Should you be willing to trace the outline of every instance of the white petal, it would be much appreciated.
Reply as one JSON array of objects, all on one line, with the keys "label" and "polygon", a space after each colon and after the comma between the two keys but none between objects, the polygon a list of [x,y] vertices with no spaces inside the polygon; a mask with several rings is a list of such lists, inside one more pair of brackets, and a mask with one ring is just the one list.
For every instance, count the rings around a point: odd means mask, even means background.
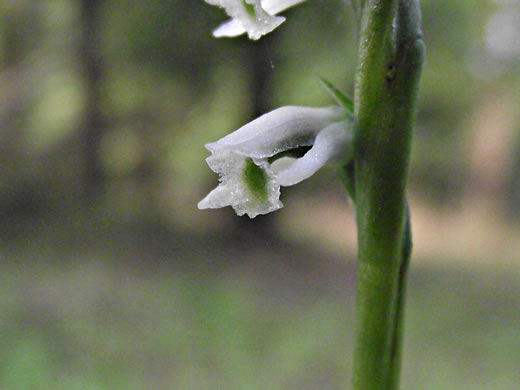
[{"label": "white petal", "polygon": [[225,37],[234,37],[239,36],[245,33],[246,29],[242,25],[242,24],[235,19],[231,19],[217,27],[213,32],[213,34],[216,38]]},{"label": "white petal", "polygon": [[306,0],[262,0],[261,3],[264,10],[271,15],[276,15],[281,12],[287,9],[305,1]]},{"label": "white petal", "polygon": [[304,156],[298,159],[286,169],[277,174],[277,182],[282,186],[290,186],[298,183],[308,178],[326,164],[337,160],[343,162],[349,159],[352,155],[353,146],[352,148],[353,133],[352,128],[348,126],[346,121],[333,123],[321,131],[317,136],[313,146]]},{"label": "white petal", "polygon": [[285,106],[270,112],[245,125],[234,132],[213,143],[206,144],[206,148],[212,152],[222,149],[232,148],[235,152],[249,157],[262,158],[270,157],[280,152],[302,146],[312,145],[319,131],[344,115],[344,111],[338,105],[324,108],[317,108],[293,106]]}]

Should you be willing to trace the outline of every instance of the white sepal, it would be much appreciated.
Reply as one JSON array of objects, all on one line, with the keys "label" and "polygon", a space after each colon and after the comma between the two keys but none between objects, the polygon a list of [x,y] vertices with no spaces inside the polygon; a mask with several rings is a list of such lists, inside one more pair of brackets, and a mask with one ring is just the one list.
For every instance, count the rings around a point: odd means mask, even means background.
[{"label": "white sepal", "polygon": [[262,0],[261,3],[265,11],[271,15],[276,15],[281,12],[285,10],[301,3],[306,0]]},{"label": "white sepal", "polygon": [[353,133],[352,129],[348,129],[345,122],[335,122],[319,132],[311,149],[302,157],[297,159],[290,165],[277,173],[277,181],[280,186],[291,186],[297,184],[310,177],[326,164],[331,164],[335,162],[343,162],[347,159],[351,159],[353,152],[352,144],[353,138]]},{"label": "white sepal", "polygon": [[271,157],[283,151],[313,144],[317,133],[330,124],[343,118],[345,112],[338,106],[333,106],[322,108],[295,106],[284,106],[263,115],[226,136],[215,142],[206,144],[206,148],[212,152],[225,148],[232,148],[234,152],[246,156],[260,158]]}]

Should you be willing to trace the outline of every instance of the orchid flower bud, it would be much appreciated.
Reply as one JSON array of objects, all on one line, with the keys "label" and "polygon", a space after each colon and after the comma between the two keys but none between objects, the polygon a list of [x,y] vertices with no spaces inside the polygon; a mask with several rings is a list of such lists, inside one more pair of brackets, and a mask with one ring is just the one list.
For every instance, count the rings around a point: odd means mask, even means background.
[{"label": "orchid flower bud", "polygon": [[275,16],[279,13],[306,0],[204,0],[209,4],[218,6],[224,9],[231,19],[218,27],[213,31],[214,37],[235,37],[243,34],[247,32],[249,38],[255,40],[272,31],[286,20],[282,16]]},{"label": "orchid flower bud", "polygon": [[[292,106],[286,106],[267,113],[217,141],[205,146],[212,154],[206,160],[210,168],[220,175],[220,184],[205,197],[198,205],[199,209],[216,208],[232,206],[238,215],[247,214],[250,218],[277,210],[283,206],[280,200],[280,186],[290,186],[305,180],[326,164],[337,162],[345,165],[352,157],[352,144],[353,132],[352,119],[338,106],[319,108]],[[288,152],[303,149],[308,149],[301,158],[282,157]]]}]

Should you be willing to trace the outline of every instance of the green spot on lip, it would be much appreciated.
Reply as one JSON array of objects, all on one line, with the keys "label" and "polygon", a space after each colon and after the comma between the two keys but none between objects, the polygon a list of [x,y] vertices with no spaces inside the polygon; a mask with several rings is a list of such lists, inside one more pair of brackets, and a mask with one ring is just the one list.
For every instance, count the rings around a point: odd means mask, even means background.
[{"label": "green spot on lip", "polygon": [[243,178],[246,185],[250,193],[257,201],[261,202],[265,202],[268,200],[267,185],[267,176],[264,170],[253,162],[252,159],[248,158],[245,163],[245,166],[243,172]]}]

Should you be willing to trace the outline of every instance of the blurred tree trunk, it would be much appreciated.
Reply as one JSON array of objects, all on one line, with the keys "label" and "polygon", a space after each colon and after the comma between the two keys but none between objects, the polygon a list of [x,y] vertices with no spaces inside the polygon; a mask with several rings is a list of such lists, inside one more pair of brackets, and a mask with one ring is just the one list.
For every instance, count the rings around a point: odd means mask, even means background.
[{"label": "blurred tree trunk", "polygon": [[25,43],[25,36],[20,33],[21,17],[13,11],[10,13],[6,13],[1,20],[3,27],[3,32],[6,36],[5,43],[1,51],[3,62],[0,68],[0,84],[3,94],[0,101],[0,127],[2,130],[0,134],[0,161],[2,168],[2,178],[8,173],[14,172],[16,177],[21,174],[16,171],[16,165],[20,163],[20,158],[23,141],[23,133],[21,123],[25,118],[27,103],[23,88],[25,83],[25,70],[23,60],[25,54],[23,50],[23,46],[20,42]]},{"label": "blurred tree trunk", "polygon": [[80,127],[84,156],[84,194],[87,202],[95,201],[104,192],[106,181],[106,173],[100,155],[100,146],[105,130],[105,123],[102,110],[102,98],[103,64],[101,52],[100,22],[100,10],[103,0],[80,0],[80,23],[79,58],[85,90],[85,104],[82,122]]},{"label": "blurred tree trunk", "polygon": [[20,4],[8,4],[0,15],[4,43],[1,48],[0,81],[1,94],[0,99],[0,176],[0,217],[11,216],[16,218],[20,216],[30,216],[40,209],[41,193],[34,177],[27,173],[32,173],[31,158],[25,149],[27,143],[25,131],[28,114],[34,102],[34,88],[30,88],[30,77],[26,59],[30,49],[38,44],[42,34],[40,11],[38,7],[31,7]]},{"label": "blurred tree trunk", "polygon": [[[249,121],[253,120],[269,111],[273,109],[271,105],[271,97],[272,93],[271,82],[275,63],[278,62],[278,58],[273,58],[275,51],[273,48],[276,44],[276,34],[270,34],[262,38],[262,41],[254,44],[248,42],[246,53],[246,62],[249,72],[252,76],[249,89],[251,93],[251,114]],[[258,216],[253,220],[247,217],[237,218],[233,228],[233,236],[238,246],[242,245],[251,246],[251,241],[260,241],[272,245],[276,244],[275,225],[275,220],[277,213],[270,213],[270,214]]]}]

